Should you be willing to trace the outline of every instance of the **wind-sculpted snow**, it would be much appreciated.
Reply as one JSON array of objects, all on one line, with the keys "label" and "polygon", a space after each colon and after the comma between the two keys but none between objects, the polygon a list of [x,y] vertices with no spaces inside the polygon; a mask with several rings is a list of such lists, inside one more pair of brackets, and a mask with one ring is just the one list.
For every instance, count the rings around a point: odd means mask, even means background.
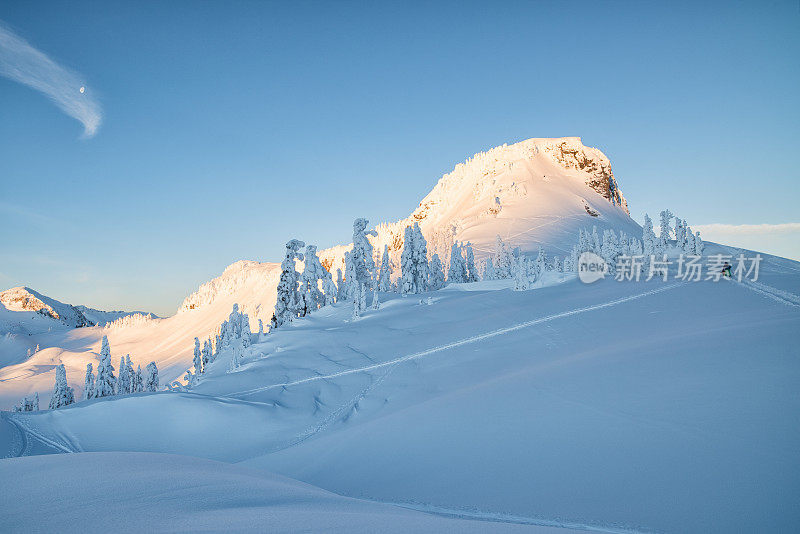
[{"label": "wind-sculpted snow", "polygon": [[[321,531],[333,533],[480,532],[528,532],[551,534],[569,532],[562,529],[518,525],[511,521],[492,523],[423,512],[390,505],[347,498],[277,475],[202,459],[160,454],[126,453],[95,453],[66,456],[43,456],[0,461],[0,514],[5,532],[53,532],[74,531],[87,532],[298,532]],[[42,494],[42,490],[55,480],[70,480],[69,490]]]},{"label": "wind-sculpted snow", "polygon": [[[479,282],[414,297],[382,296],[381,307],[351,322],[349,306],[330,306],[269,335],[250,347],[233,373],[223,352],[191,392],[144,394],[88,401],[50,412],[9,414],[35,446],[54,450],[166,452],[213,459],[276,472],[349,496],[394,503],[450,516],[608,532],[685,532],[794,531],[800,522],[797,510],[800,435],[790,414],[800,411],[796,385],[800,379],[796,356],[798,309],[735,282],[623,283],[608,279],[587,286],[574,279],[529,291],[510,291],[511,281]],[[796,262],[766,257],[759,289],[786,296],[798,278]],[[16,454],[21,445],[12,442],[8,455]]]}]

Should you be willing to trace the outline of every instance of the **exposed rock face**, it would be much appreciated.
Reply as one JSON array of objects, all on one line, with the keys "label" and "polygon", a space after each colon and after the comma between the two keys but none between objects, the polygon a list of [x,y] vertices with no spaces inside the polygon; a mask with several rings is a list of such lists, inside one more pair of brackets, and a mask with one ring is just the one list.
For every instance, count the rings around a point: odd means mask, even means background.
[{"label": "exposed rock face", "polygon": [[617,185],[608,159],[602,152],[595,148],[582,146],[580,138],[564,138],[556,143],[545,145],[544,151],[549,154],[566,169],[573,169],[580,170],[588,174],[586,184],[614,204],[619,205],[629,214],[627,203]]}]

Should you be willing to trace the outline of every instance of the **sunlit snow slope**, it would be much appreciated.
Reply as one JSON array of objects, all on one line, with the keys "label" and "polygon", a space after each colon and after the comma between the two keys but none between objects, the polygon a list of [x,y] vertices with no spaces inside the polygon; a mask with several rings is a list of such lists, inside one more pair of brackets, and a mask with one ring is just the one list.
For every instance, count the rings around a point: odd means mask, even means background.
[{"label": "sunlit snow slope", "polygon": [[[396,265],[403,245],[403,228],[418,221],[429,243],[429,254],[437,253],[447,266],[452,241],[471,241],[479,259],[492,249],[497,234],[509,243],[531,253],[541,245],[551,254],[565,255],[574,245],[579,227],[615,228],[636,236],[641,230],[628,215],[626,202],[618,188],[608,160],[598,149],[584,146],[577,136],[553,139],[531,139],[511,145],[504,145],[476,155],[443,176],[410,216],[400,221],[377,225],[378,237],[373,240],[377,252],[387,243]],[[207,338],[228,315],[234,302],[251,317],[251,329],[256,332],[258,318],[267,325],[275,303],[275,288],[279,275],[279,264],[240,261],[231,265],[218,277],[204,284],[181,304],[175,316],[160,321],[141,318],[105,328],[85,328],[78,331],[58,330],[41,335],[32,346],[39,343],[42,350],[27,361],[20,361],[19,355],[26,353],[19,345],[0,341],[0,365],[18,364],[0,369],[0,407],[8,408],[25,395],[38,391],[45,403],[54,382],[54,365],[66,364],[68,380],[79,389],[82,385],[86,362],[96,362],[102,335],[107,334],[115,355],[130,353],[134,366],[156,360],[164,381],[176,379],[190,366],[194,337]],[[344,245],[319,252],[324,264],[335,274],[349,245]],[[348,238],[353,230],[342,228],[342,236]],[[277,261],[284,251],[276,250],[273,254]]]},{"label": "sunlit snow slope", "polygon": [[123,451],[162,452],[206,458],[279,473],[349,497],[404,504],[437,514],[529,525],[558,525],[581,530],[656,532],[790,532],[800,527],[797,497],[800,493],[800,435],[796,414],[800,412],[800,371],[796,348],[800,342],[800,263],[766,257],[759,282],[600,282],[589,285],[553,274],[543,288],[515,293],[504,280],[461,285],[417,297],[382,296],[383,304],[353,323],[348,305],[326,308],[273,333],[251,347],[238,371],[228,372],[229,356],[215,361],[193,392],[145,394],[90,401],[54,411],[7,416],[27,437],[26,443],[8,442],[6,455],[23,454],[26,447],[39,452]]}]

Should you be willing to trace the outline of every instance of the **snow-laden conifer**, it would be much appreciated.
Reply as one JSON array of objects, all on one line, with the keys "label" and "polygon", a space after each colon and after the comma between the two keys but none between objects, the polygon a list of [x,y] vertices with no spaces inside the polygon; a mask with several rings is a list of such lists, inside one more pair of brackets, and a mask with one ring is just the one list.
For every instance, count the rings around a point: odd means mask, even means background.
[{"label": "snow-laden conifer", "polygon": [[133,375],[133,379],[132,392],[137,393],[144,391],[144,378],[142,372],[141,365],[137,365],[137,369]]},{"label": "snow-laden conifer", "polygon": [[465,260],[466,276],[466,282],[476,282],[481,280],[475,263],[474,252],[471,243],[467,242],[462,248]]},{"label": "snow-laden conifer", "polygon": [[499,235],[497,235],[496,239],[494,255],[494,264],[495,274],[498,279],[507,279],[512,277],[512,272],[514,269],[515,260],[512,252]]},{"label": "snow-laden conifer", "polygon": [[667,209],[660,212],[660,230],[659,241],[665,251],[671,236],[671,226],[670,228],[671,219],[675,216]]},{"label": "snow-laden conifer", "polygon": [[202,355],[200,343],[199,338],[195,336],[194,340],[193,363],[194,371],[195,375],[199,375],[203,372],[203,368]]},{"label": "snow-laden conifer", "polygon": [[454,242],[451,247],[450,263],[448,271],[447,280],[448,283],[462,283],[466,282],[467,272],[465,261],[463,256],[461,248],[457,242]]},{"label": "snow-laden conifer", "polygon": [[382,255],[378,278],[378,287],[380,291],[388,292],[392,291],[391,275],[393,274],[394,266],[390,256],[387,243],[384,247],[384,250]]},{"label": "snow-laden conifer", "polygon": [[429,281],[428,286],[429,290],[439,290],[445,286],[445,278],[443,270],[443,266],[438,254],[434,254],[429,264]]},{"label": "snow-laden conifer", "polygon": [[58,364],[55,369],[56,373],[54,390],[49,405],[49,409],[56,409],[74,403],[74,392],[72,387],[68,386],[65,367],[64,364]]},{"label": "snow-laden conifer", "polygon": [[494,260],[490,257],[486,259],[484,264],[483,279],[486,280],[495,280],[497,277],[493,261]]},{"label": "snow-laden conifer", "polygon": [[157,366],[154,361],[148,364],[146,368],[145,391],[152,392],[158,391],[159,385],[159,379]]},{"label": "snow-laden conifer", "polygon": [[99,362],[95,384],[95,398],[115,395],[116,379],[114,372],[114,368],[111,361],[110,347],[106,336],[103,336]]},{"label": "snow-laden conifer", "polygon": [[86,400],[94,398],[94,390],[95,378],[93,372],[93,368],[92,363],[87,363],[86,370],[85,378],[84,395],[84,399]]},{"label": "snow-laden conifer", "polygon": [[288,322],[290,322],[299,315],[302,301],[298,291],[299,275],[295,267],[296,260],[303,260],[303,255],[299,252],[300,248],[304,247],[305,243],[296,239],[291,239],[286,245],[285,257],[281,265],[281,273],[277,289],[277,297],[273,319],[273,327],[277,328]]}]

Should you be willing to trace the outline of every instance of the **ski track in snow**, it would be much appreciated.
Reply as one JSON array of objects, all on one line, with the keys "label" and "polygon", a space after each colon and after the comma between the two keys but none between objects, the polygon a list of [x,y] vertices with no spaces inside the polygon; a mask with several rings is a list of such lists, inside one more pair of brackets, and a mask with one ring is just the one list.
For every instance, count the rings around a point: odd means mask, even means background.
[{"label": "ski track in snow", "polygon": [[744,287],[782,304],[794,307],[800,306],[800,296],[794,294],[756,281],[744,280],[736,283]]},{"label": "ski track in snow", "polygon": [[613,534],[644,534],[650,531],[639,530],[623,527],[608,526],[596,524],[586,524],[564,520],[552,520],[492,512],[474,511],[469,511],[412,503],[381,501],[365,499],[377,503],[386,504],[450,518],[494,522],[509,523],[525,525],[550,527]]},{"label": "ski track in snow", "polygon": [[21,452],[19,456],[28,456],[30,452],[30,437],[32,437],[47,445],[64,453],[69,453],[80,452],[79,449],[53,440],[32,429],[30,425],[23,423],[20,419],[10,416],[9,419],[17,428],[23,436],[25,444],[23,451]]},{"label": "ski track in snow", "polygon": [[345,370],[325,375],[317,375],[303,379],[260,387],[226,394],[225,397],[231,397],[246,396],[276,388],[284,388],[322,380],[326,380],[343,376],[394,366],[398,364],[417,359],[454,348],[481,341],[540,324],[558,319],[614,306],[656,294],[679,287],[682,283],[668,285],[638,294],[616,299],[603,303],[575,309],[555,314],[495,330],[435,347],[422,351],[403,356],[384,362],[357,368]]}]

